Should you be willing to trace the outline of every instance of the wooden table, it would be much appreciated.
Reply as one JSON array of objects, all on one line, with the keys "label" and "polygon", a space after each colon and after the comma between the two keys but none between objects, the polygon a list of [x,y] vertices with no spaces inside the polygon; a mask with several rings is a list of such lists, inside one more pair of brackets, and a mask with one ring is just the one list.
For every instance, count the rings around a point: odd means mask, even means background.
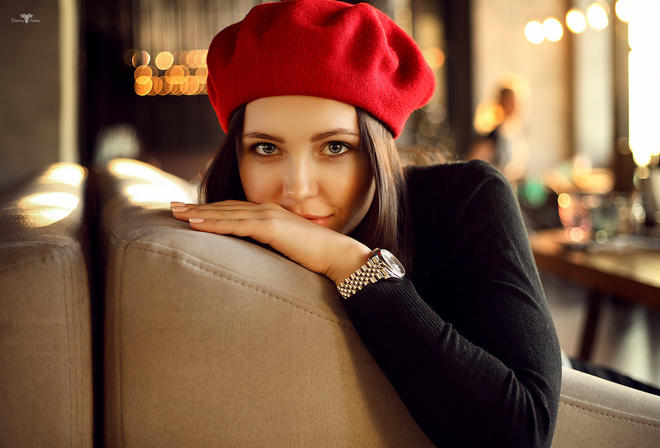
[{"label": "wooden table", "polygon": [[603,297],[610,296],[655,309],[660,310],[660,251],[657,247],[647,248],[637,246],[619,245],[614,246],[606,245],[580,250],[569,248],[563,230],[557,229],[539,231],[530,235],[530,242],[539,271],[585,286],[589,292],[587,314],[581,341],[579,357],[588,361],[591,354]]}]

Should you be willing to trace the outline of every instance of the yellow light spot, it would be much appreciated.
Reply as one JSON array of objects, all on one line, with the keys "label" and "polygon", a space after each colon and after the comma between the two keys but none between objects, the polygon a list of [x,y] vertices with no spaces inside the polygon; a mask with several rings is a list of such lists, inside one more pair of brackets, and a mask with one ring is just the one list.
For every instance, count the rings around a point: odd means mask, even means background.
[{"label": "yellow light spot", "polygon": [[629,0],[618,0],[615,6],[615,12],[618,18],[623,22],[628,22],[630,17],[630,4]]},{"label": "yellow light spot", "polygon": [[148,93],[149,96],[154,96],[158,94],[158,93],[156,90],[156,83],[160,82],[159,81],[159,79],[157,76],[153,76],[152,78],[151,76],[151,88]]},{"label": "yellow light spot", "polygon": [[199,52],[196,56],[196,66],[199,67],[205,67],[207,66],[206,61],[208,50],[204,50]]},{"label": "yellow light spot", "polygon": [[165,74],[166,79],[173,85],[184,83],[187,79],[189,75],[189,70],[184,66],[178,65],[174,65],[167,70]]},{"label": "yellow light spot", "polygon": [[585,233],[583,229],[578,227],[574,227],[569,229],[568,228],[567,235],[569,240],[575,242],[579,242],[583,240],[585,236]]},{"label": "yellow light spot", "polygon": [[187,88],[185,90],[185,95],[195,95],[197,94],[200,87],[200,83],[196,77],[189,77],[188,80],[187,84]]},{"label": "yellow light spot", "polygon": [[136,83],[139,84],[148,84],[152,82],[151,77],[152,76],[141,76],[136,79]]},{"label": "yellow light spot", "polygon": [[134,67],[138,67],[142,65],[148,65],[150,61],[151,58],[149,53],[145,51],[137,51],[133,54],[132,59],[132,64]]},{"label": "yellow light spot", "polygon": [[571,202],[571,198],[569,194],[565,193],[561,193],[558,198],[558,203],[559,207],[566,208],[570,206]]},{"label": "yellow light spot", "polygon": [[196,70],[196,71],[195,75],[198,79],[200,83],[205,84],[207,83],[208,69],[205,67],[201,67]]},{"label": "yellow light spot", "polygon": [[601,30],[606,28],[609,24],[609,20],[607,14],[607,12],[601,4],[597,3],[593,3],[588,7],[587,12],[587,20],[591,27],[597,30]]},{"label": "yellow light spot", "polygon": [[172,85],[167,79],[165,76],[160,76],[162,77],[159,77],[160,84],[163,86],[159,89],[158,94],[163,96],[166,95],[170,94],[170,93],[172,89]]},{"label": "yellow light spot", "polygon": [[543,29],[543,25],[537,21],[531,21],[526,24],[524,32],[526,37],[530,42],[534,44],[538,44],[542,43],[545,38],[545,33]]},{"label": "yellow light spot", "polygon": [[143,96],[147,95],[151,91],[152,87],[152,81],[150,77],[142,77],[135,81],[134,88],[137,95]]},{"label": "yellow light spot", "polygon": [[185,65],[190,68],[197,68],[198,66],[196,58],[197,54],[200,50],[193,50],[186,53],[185,61],[181,65]]},{"label": "yellow light spot", "polygon": [[168,51],[163,51],[158,54],[155,59],[155,64],[158,69],[162,70],[166,70],[171,67],[174,61],[174,56]]},{"label": "yellow light spot", "polygon": [[566,24],[570,31],[577,34],[584,32],[587,24],[584,15],[579,11],[573,9],[568,12],[566,16]]},{"label": "yellow light spot", "polygon": [[163,90],[163,82],[162,77],[153,77],[152,79],[153,85],[152,89],[150,93],[151,93],[155,95],[160,95],[162,90]]},{"label": "yellow light spot", "polygon": [[563,28],[560,22],[555,18],[547,18],[543,23],[543,27],[545,38],[552,42],[557,42],[562,38],[563,34]]},{"label": "yellow light spot", "polygon": [[137,81],[139,78],[144,77],[150,78],[153,74],[153,71],[151,67],[146,65],[142,65],[142,66],[137,67],[134,73],[134,79]]},{"label": "yellow light spot", "polygon": [[437,69],[443,66],[445,62],[445,54],[439,48],[435,47],[431,47],[423,51],[423,56],[426,61],[433,70]]},{"label": "yellow light spot", "polygon": [[183,51],[177,52],[176,57],[176,64],[181,65],[187,65],[187,59],[190,52],[190,51],[185,50]]}]

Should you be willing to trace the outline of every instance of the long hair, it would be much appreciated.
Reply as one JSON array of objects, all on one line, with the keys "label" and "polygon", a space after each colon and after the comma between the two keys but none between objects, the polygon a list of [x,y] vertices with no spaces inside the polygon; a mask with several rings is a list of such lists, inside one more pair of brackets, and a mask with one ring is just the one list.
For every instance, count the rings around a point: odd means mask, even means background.
[{"label": "long hair", "polygon": [[[409,271],[411,267],[411,244],[406,244],[407,237],[405,189],[404,173],[392,135],[386,127],[364,110],[356,107],[360,134],[360,151],[366,151],[369,155],[371,172],[375,183],[375,195],[367,214],[350,235],[372,249],[377,247],[391,250]],[[227,133],[218,151],[211,162],[203,178],[199,188],[199,203],[209,203],[227,200],[246,200],[238,168],[237,151],[241,149],[243,128],[245,113],[245,105],[235,111],[229,123]]]}]

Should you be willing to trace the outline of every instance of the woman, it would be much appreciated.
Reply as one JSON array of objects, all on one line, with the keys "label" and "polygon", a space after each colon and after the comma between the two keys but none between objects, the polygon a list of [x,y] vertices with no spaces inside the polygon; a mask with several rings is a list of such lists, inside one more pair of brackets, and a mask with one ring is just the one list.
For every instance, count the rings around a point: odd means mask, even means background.
[{"label": "woman", "polygon": [[207,54],[209,96],[226,136],[202,183],[201,205],[173,203],[172,213],[200,231],[248,237],[267,245],[310,270],[326,275],[336,284],[357,332],[419,425],[435,444],[448,446],[550,446],[556,418],[561,377],[560,351],[513,192],[504,177],[484,163],[450,164],[402,170],[394,143],[410,113],[430,100],[435,86],[433,74],[413,41],[386,16],[367,4],[352,5],[330,0],[294,0],[257,6],[241,21],[216,35]]}]

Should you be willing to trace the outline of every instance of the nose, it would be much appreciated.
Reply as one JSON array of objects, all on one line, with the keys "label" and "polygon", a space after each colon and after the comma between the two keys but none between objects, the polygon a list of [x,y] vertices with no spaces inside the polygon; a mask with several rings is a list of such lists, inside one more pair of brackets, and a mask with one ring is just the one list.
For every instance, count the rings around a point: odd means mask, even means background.
[{"label": "nose", "polygon": [[289,161],[283,182],[283,194],[285,198],[295,201],[301,201],[315,196],[318,192],[318,185],[315,178],[313,163],[309,161],[293,159]]}]

